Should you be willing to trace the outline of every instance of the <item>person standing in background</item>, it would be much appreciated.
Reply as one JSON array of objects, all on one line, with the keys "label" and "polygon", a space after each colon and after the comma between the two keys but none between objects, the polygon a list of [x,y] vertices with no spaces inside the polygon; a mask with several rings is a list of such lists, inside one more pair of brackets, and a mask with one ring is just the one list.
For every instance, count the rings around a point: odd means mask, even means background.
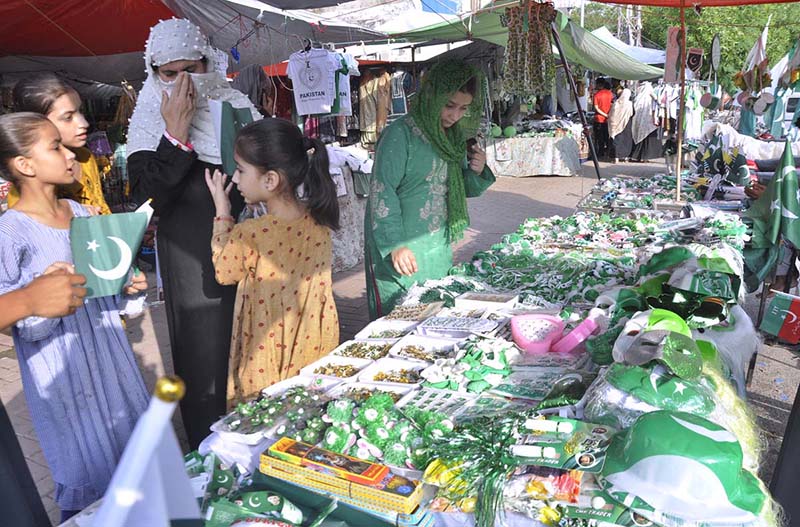
[{"label": "person standing in background", "polygon": [[593,98],[593,105],[595,110],[594,121],[594,134],[598,157],[610,156],[610,146],[608,124],[608,117],[611,110],[613,97],[608,81],[604,79],[599,79],[596,83],[597,90]]},{"label": "person standing in background", "polygon": [[[112,214],[103,194],[101,178],[97,160],[86,146],[89,128],[89,124],[82,112],[82,103],[78,92],[64,80],[51,73],[38,73],[20,80],[13,89],[13,104],[15,112],[33,112],[46,116],[58,129],[64,146],[70,149],[75,155],[76,167],[73,171],[75,180],[70,184],[59,187],[59,197],[71,199],[85,206],[93,213]],[[8,207],[13,207],[19,199],[18,189],[14,186],[8,196]]]}]

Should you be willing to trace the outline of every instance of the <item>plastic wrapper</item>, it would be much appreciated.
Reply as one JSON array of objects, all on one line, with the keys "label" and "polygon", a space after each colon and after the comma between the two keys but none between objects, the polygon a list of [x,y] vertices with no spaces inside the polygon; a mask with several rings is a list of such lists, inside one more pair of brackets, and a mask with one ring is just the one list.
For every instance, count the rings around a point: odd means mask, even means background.
[{"label": "plastic wrapper", "polygon": [[715,408],[713,393],[704,386],[696,382],[685,380],[670,374],[663,365],[643,367],[614,364],[602,373],[586,393],[584,415],[587,420],[622,429],[628,428],[642,414],[662,409],[678,410],[705,416],[709,415]]},{"label": "plastic wrapper", "polygon": [[552,502],[569,503],[576,504],[581,490],[581,483],[585,473],[574,470],[560,470],[543,467],[526,466],[515,472],[506,484],[504,492],[504,504],[506,509],[522,513],[537,519],[542,508]]},{"label": "plastic wrapper", "polygon": [[579,373],[570,373],[565,375],[555,382],[551,389],[535,409],[538,411],[543,411],[558,408],[562,408],[576,405],[584,396],[591,381],[588,375],[584,375]]}]

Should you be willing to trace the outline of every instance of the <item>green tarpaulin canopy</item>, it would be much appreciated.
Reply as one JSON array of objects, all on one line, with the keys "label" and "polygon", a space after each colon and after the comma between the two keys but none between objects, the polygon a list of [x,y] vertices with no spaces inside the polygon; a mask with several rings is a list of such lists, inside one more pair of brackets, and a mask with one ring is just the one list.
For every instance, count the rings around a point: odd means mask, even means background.
[{"label": "green tarpaulin canopy", "polygon": [[[569,20],[563,13],[558,13],[557,22],[565,55],[570,62],[574,62],[594,71],[622,80],[645,80],[663,76],[663,69],[653,67],[633,59]],[[503,46],[507,45],[508,29],[501,24],[501,10],[493,10],[465,16],[461,21],[444,22],[395,35],[392,37],[413,42],[439,41],[456,41],[468,39],[482,39]]]}]

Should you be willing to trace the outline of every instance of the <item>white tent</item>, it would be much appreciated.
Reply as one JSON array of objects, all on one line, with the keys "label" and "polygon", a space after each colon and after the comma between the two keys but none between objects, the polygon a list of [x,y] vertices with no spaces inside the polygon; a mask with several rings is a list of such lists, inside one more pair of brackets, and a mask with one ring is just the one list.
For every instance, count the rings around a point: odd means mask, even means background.
[{"label": "white tent", "polygon": [[629,45],[615,37],[605,26],[603,26],[591,32],[591,33],[616,49],[624,53],[634,59],[646,64],[664,64],[666,59],[666,52],[662,50]]}]

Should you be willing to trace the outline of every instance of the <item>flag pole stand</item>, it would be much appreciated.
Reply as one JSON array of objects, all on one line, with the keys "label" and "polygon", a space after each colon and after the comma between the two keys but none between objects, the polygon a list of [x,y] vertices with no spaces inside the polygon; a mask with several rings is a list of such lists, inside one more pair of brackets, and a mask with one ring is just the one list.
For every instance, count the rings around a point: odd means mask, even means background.
[{"label": "flag pole stand", "polygon": [[596,173],[598,181],[601,180],[600,170],[597,156],[590,128],[580,103],[575,81],[563,50],[560,38],[556,24],[554,20],[551,25],[552,36],[559,53],[560,59],[564,68],[566,76],[569,82],[571,90],[575,99],[579,115],[583,128],[583,133],[589,146],[590,155],[592,159]]},{"label": "flag pole stand", "polygon": [[685,110],[686,58],[686,39],[685,8],[684,4],[686,0],[681,0],[680,15],[681,30],[680,33],[681,37],[680,56],[679,64],[680,70],[679,109],[677,121],[676,148],[677,148],[676,159],[676,202],[680,202],[681,198],[683,149],[682,145],[684,133]]}]

